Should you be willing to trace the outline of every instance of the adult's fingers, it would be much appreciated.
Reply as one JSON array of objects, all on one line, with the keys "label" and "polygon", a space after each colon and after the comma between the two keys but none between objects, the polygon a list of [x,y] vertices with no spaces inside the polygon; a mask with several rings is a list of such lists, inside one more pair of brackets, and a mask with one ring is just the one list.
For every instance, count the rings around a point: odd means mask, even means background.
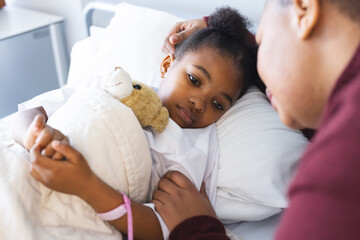
[{"label": "adult's fingers", "polygon": [[176,43],[170,42],[170,37],[177,33],[181,32],[183,29],[184,31],[183,26],[184,22],[178,22],[172,27],[167,37],[165,38],[164,43],[162,49],[163,52],[167,54],[172,54],[175,52],[175,48],[174,44],[178,44],[179,42]]},{"label": "adult's fingers", "polygon": [[177,171],[168,171],[164,176],[164,178],[166,178],[173,182],[173,183],[179,187],[184,188],[195,188],[195,187],[191,181],[184,175],[181,173]]},{"label": "adult's fingers", "polygon": [[164,53],[169,54],[176,52],[175,51],[175,45],[179,44],[189,36],[190,36],[193,31],[191,29],[187,30],[181,30],[180,32],[176,33],[174,33],[166,38],[164,42],[163,49],[162,49]]},{"label": "adult's fingers", "polygon": [[176,32],[172,31],[170,32],[169,36],[165,39],[162,50],[163,50],[163,52],[167,54],[174,53],[175,51],[175,45],[176,45],[182,42],[199,29],[199,27],[195,26],[187,26],[187,23],[181,23],[181,25],[177,26],[177,30]]},{"label": "adult's fingers", "polygon": [[175,46],[169,42],[169,37],[167,37],[164,41],[163,48],[162,46],[162,51],[166,54],[174,54],[175,50]]},{"label": "adult's fingers", "polygon": [[156,205],[160,205],[158,204],[164,205],[167,199],[169,199],[169,195],[168,193],[161,190],[158,190],[154,191],[154,192],[152,196],[152,202]]},{"label": "adult's fingers", "polygon": [[161,191],[170,194],[168,193],[172,194],[178,190],[179,186],[171,180],[165,176],[158,182],[157,191]]},{"label": "adult's fingers", "polygon": [[189,28],[189,29],[181,31],[181,32],[174,34],[169,37],[169,42],[174,45],[181,43],[183,41],[188,38],[191,34],[195,32],[196,28]]}]

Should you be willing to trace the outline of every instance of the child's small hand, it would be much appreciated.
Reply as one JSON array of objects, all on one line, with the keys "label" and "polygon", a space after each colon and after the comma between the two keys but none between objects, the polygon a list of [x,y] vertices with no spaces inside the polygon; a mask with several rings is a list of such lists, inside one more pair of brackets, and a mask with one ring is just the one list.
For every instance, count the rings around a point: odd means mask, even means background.
[{"label": "child's small hand", "polygon": [[36,140],[46,125],[46,120],[44,115],[40,114],[39,114],[35,116],[26,133],[24,138],[23,139],[23,146],[28,150],[30,150],[33,145],[35,144]]},{"label": "child's small hand", "polygon": [[41,182],[49,188],[59,192],[81,196],[83,192],[89,189],[89,184],[90,180],[96,178],[94,173],[93,173],[84,157],[75,149],[67,143],[56,141],[52,141],[52,147],[58,152],[65,156],[65,161],[57,161],[41,154],[41,149],[36,143],[30,150],[30,164],[31,162],[30,172],[34,178]]},{"label": "child's small hand", "polygon": [[55,140],[68,143],[69,142],[67,137],[59,131],[51,127],[45,123],[45,116],[40,114],[35,117],[28,130],[24,138],[23,143],[24,147],[29,150],[36,144],[41,148],[42,152],[41,152],[44,156],[55,159],[59,160],[64,158],[63,155],[55,151],[51,144],[52,141]]}]

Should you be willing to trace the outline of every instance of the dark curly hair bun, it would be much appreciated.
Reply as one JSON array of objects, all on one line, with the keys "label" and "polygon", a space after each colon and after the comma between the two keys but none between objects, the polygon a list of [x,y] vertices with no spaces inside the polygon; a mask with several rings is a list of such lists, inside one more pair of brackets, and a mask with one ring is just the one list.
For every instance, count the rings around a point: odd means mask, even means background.
[{"label": "dark curly hair bun", "polygon": [[252,34],[248,30],[251,26],[251,25],[247,18],[243,16],[235,9],[228,7],[223,7],[217,9],[214,13],[210,15],[208,23],[209,28],[213,28],[221,31],[227,34],[241,42],[249,44],[247,41],[251,40],[252,41],[253,39],[250,34]]}]

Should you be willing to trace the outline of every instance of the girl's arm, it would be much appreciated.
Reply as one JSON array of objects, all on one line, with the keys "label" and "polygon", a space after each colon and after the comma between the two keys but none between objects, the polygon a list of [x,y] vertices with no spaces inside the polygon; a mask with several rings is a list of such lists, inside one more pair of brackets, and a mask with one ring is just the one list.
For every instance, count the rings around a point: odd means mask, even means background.
[{"label": "girl's arm", "polygon": [[[30,153],[31,159],[31,174],[46,186],[56,191],[78,196],[88,203],[95,211],[100,213],[109,211],[124,203],[122,195],[105,183],[93,173],[83,156],[76,150],[68,144],[57,141],[53,141],[52,146],[55,150],[65,156],[67,160],[61,161],[56,161],[41,154],[41,149],[38,145],[31,149]],[[161,228],[158,220],[154,212],[149,208],[132,201],[133,226],[134,232],[134,238],[139,239],[163,239]],[[116,220],[109,222],[114,226],[122,233],[127,233],[127,218],[125,214],[124,216]]]}]

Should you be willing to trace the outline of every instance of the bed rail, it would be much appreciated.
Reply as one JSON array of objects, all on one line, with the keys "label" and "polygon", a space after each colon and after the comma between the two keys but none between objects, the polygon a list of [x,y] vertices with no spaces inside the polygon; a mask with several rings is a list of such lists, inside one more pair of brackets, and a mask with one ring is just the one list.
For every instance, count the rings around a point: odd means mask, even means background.
[{"label": "bed rail", "polygon": [[115,13],[115,6],[120,2],[118,1],[94,1],[96,2],[91,2],[86,5],[83,10],[83,14],[84,20],[86,26],[87,36],[90,36],[90,27],[95,23],[93,22],[94,16],[94,11],[98,12],[98,11],[106,14],[110,14],[111,18]]}]

